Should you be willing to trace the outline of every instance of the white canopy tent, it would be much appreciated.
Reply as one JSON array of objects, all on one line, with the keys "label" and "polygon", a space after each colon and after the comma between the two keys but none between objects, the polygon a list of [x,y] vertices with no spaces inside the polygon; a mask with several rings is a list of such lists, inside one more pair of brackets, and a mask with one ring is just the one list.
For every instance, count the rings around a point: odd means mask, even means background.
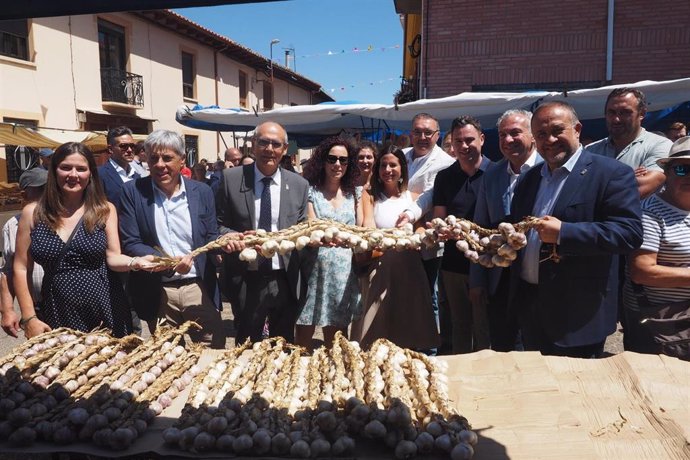
[{"label": "white canopy tent", "polygon": [[500,114],[509,109],[532,109],[541,103],[553,100],[565,100],[574,106],[580,118],[586,120],[602,118],[606,98],[612,89],[623,86],[641,89],[647,97],[649,113],[674,107],[690,100],[690,78],[659,82],[650,81],[565,92],[554,92],[540,91],[516,93],[489,93],[469,92],[438,99],[426,99],[400,105],[364,104],[323,104],[285,107],[264,112],[251,112],[213,107],[196,107],[192,109],[182,105],[177,111],[176,118],[181,124],[196,128],[220,131],[248,132],[264,121],[274,121],[284,126],[292,139],[296,138],[302,146],[310,136],[320,136],[336,134],[343,131],[362,132],[409,130],[411,120],[416,113],[427,112],[439,120],[442,130],[448,129],[453,119],[460,115],[471,115],[479,119],[484,127],[493,127]]}]

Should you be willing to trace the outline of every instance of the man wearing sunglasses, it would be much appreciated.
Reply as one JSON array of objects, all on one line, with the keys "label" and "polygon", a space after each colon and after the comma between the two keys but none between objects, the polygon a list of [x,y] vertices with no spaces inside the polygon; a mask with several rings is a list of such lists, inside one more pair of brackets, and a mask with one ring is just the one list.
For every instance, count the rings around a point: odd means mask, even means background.
[{"label": "man wearing sunglasses", "polygon": [[[256,230],[277,231],[306,220],[308,182],[297,174],[280,167],[280,163],[287,151],[288,144],[287,133],[278,123],[266,122],[256,127],[252,142],[252,151],[255,157],[253,164],[224,169],[216,198],[217,213],[220,233]],[[301,274],[300,252],[294,251],[287,256],[276,255],[269,260],[260,256],[255,262],[239,261],[239,253],[245,246],[240,240],[227,245],[224,260],[225,278],[222,282],[222,287],[232,306],[236,331],[236,344],[248,339],[260,342],[267,319],[270,336],[281,336],[293,342],[299,301],[304,298],[307,278]]]},{"label": "man wearing sunglasses", "polygon": [[103,165],[98,168],[99,176],[102,182],[107,199],[114,204],[118,209],[123,185],[132,180],[140,178],[140,176],[131,165],[134,159],[135,155],[136,144],[133,138],[131,130],[125,126],[120,126],[109,130],[107,134],[108,152],[110,156],[109,160]]}]

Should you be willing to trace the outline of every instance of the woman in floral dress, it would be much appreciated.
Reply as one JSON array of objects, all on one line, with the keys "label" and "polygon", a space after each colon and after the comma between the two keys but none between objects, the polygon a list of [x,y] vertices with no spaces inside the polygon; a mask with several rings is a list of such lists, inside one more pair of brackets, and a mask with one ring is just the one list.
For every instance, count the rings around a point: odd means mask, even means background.
[{"label": "woman in floral dress", "polygon": [[[359,287],[357,277],[352,270],[352,250],[347,248],[329,247],[319,247],[305,253],[306,259],[304,263],[311,268],[305,304],[298,318],[295,337],[297,344],[310,348],[315,327],[319,326],[323,328],[325,345],[329,345],[338,329],[346,333],[348,325],[359,312]],[[351,225],[361,225],[363,219],[361,199],[361,189],[355,187],[358,171],[356,165],[357,149],[349,139],[341,137],[331,137],[322,142],[316,149],[304,169],[304,176],[310,183],[308,210],[308,218],[329,219]]]}]

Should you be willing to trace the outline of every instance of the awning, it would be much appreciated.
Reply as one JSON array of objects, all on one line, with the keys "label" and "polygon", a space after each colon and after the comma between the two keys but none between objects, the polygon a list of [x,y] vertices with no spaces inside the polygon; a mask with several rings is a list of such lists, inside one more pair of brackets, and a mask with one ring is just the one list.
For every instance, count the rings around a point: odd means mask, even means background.
[{"label": "awning", "polygon": [[442,130],[448,130],[453,119],[461,115],[471,115],[480,120],[485,130],[493,129],[498,118],[505,110],[520,109],[532,110],[543,102],[558,100],[566,101],[573,105],[581,120],[592,122],[603,117],[606,98],[612,89],[624,86],[640,89],[645,93],[648,103],[648,121],[661,114],[690,100],[690,78],[670,81],[642,81],[636,83],[562,92],[538,91],[507,93],[468,92],[444,98],[421,100],[399,105],[363,104],[327,104],[293,106],[255,113],[212,107],[178,107],[176,121],[186,126],[217,131],[249,131],[262,122],[273,121],[285,127],[291,139],[296,139],[300,146],[316,145],[324,136],[337,134],[343,131],[364,134],[399,131],[408,132],[412,118],[418,113],[425,112],[437,117]]},{"label": "awning", "polygon": [[[106,132],[98,132],[69,130],[50,128],[33,128],[17,124],[9,123],[0,123],[0,145],[4,146],[8,145],[23,146],[35,148],[50,148],[54,149],[66,142],[81,142],[94,152],[105,150],[107,147]],[[135,135],[133,136],[135,140],[144,140],[147,135]]]}]

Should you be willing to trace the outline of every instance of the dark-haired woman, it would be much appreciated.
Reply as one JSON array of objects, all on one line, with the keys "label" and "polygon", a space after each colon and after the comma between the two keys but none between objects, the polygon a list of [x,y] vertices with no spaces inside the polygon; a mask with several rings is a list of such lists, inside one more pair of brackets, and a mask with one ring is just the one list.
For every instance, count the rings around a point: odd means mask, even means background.
[{"label": "dark-haired woman", "polygon": [[[57,327],[68,327],[86,332],[98,328],[108,328],[118,338],[132,332],[131,317],[121,282],[108,270],[125,271],[150,267],[152,258],[131,258],[121,254],[118,234],[117,215],[114,206],[106,200],[92,153],[83,144],[71,142],[60,146],[53,155],[44,194],[38,203],[29,204],[23,209],[19,224],[14,269],[15,273],[14,282],[22,318],[20,322],[27,339]],[[26,273],[34,260],[45,268],[42,290],[43,305],[40,312],[36,312],[28,287]]]},{"label": "dark-haired woman", "polygon": [[[366,349],[378,338],[386,338],[402,347],[425,350],[437,347],[440,341],[431,302],[431,294],[426,280],[426,276],[419,251],[407,250],[403,251],[388,251],[375,260],[362,285],[362,297],[363,311],[361,317],[352,324],[351,339],[358,341]],[[405,156],[399,147],[393,145],[379,155],[374,166],[370,194],[364,192],[362,200],[365,219],[364,225],[369,227],[386,228],[395,227],[399,215],[414,203],[416,196],[407,190],[408,172]]]},{"label": "dark-haired woman", "polygon": [[359,177],[357,183],[358,186],[362,186],[365,190],[369,190],[371,178],[378,151],[378,148],[376,144],[370,141],[364,140],[366,141],[361,141],[358,147],[357,162],[357,166],[359,170]]},{"label": "dark-haired woman", "polygon": [[[309,278],[305,304],[298,318],[295,335],[297,344],[310,348],[315,326],[322,326],[325,344],[330,345],[336,332],[340,330],[346,333],[348,325],[358,313],[359,299],[359,287],[356,275],[352,272],[352,251],[346,248],[328,247],[322,247],[306,253],[305,265],[312,268]],[[310,184],[307,210],[309,218],[331,219],[346,224],[361,225],[363,219],[360,188],[354,188],[358,171],[355,165],[356,155],[356,148],[347,138],[333,137],[325,140],[317,147],[304,169],[304,176]]]}]

